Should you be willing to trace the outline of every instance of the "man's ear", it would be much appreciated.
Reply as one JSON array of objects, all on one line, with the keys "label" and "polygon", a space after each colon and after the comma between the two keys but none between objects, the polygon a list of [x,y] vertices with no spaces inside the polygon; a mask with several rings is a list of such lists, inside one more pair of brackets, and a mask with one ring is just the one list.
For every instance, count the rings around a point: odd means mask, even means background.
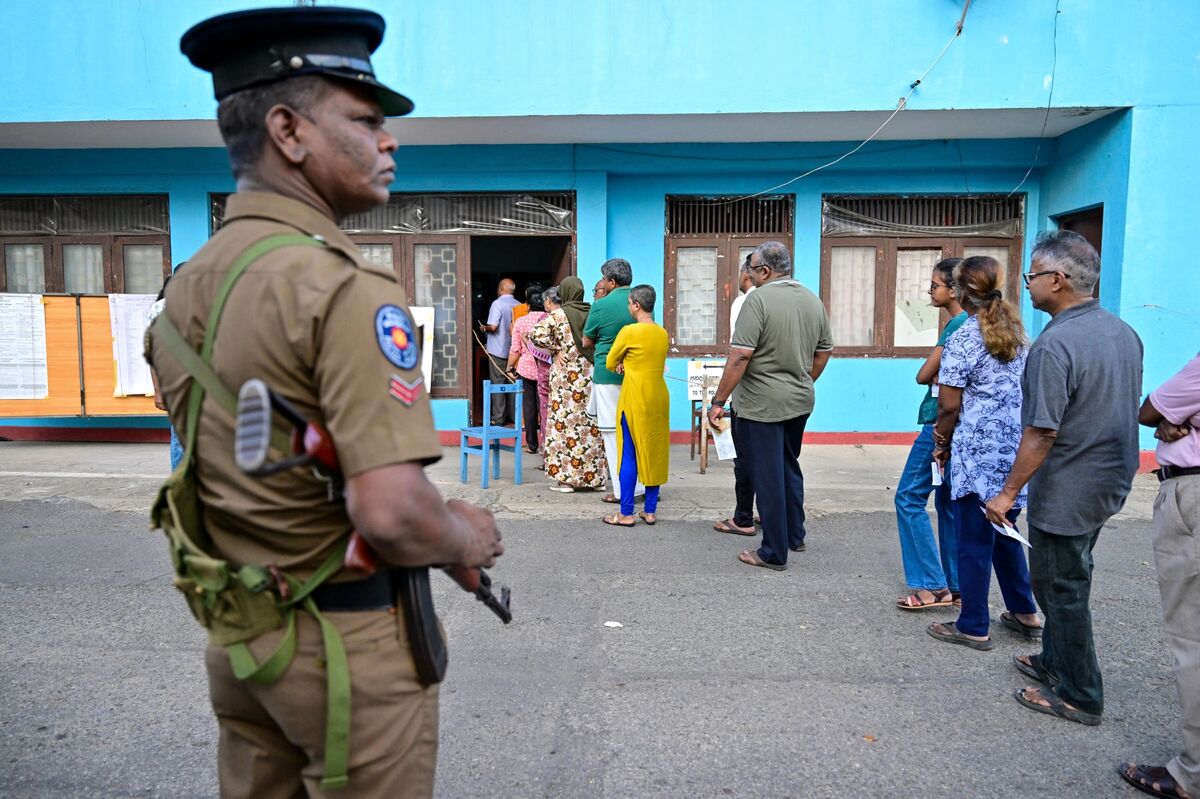
[{"label": "man's ear", "polygon": [[286,162],[295,166],[303,164],[307,157],[307,148],[303,141],[303,132],[301,128],[308,122],[302,115],[287,105],[277,104],[269,109],[265,118],[268,142],[268,146],[273,147]]}]

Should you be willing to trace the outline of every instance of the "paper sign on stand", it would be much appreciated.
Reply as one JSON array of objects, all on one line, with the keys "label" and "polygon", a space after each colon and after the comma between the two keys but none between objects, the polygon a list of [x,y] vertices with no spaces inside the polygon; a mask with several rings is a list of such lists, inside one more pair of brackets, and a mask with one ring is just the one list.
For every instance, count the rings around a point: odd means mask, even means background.
[{"label": "paper sign on stand", "polygon": [[693,360],[688,362],[687,373],[689,400],[696,401],[702,401],[702,391],[703,379],[705,375],[709,375],[710,392],[716,388],[720,381],[723,374],[725,360]]}]

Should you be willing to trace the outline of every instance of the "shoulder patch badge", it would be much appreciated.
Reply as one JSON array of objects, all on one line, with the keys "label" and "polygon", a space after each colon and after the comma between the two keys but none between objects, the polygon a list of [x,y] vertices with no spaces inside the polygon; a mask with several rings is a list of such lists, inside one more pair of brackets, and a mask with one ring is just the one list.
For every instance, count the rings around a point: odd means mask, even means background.
[{"label": "shoulder patch badge", "polygon": [[405,381],[398,375],[393,375],[389,383],[389,394],[406,406],[411,407],[420,395],[423,387],[423,378],[419,377],[411,382]]},{"label": "shoulder patch badge", "polygon": [[413,323],[407,314],[402,309],[395,305],[388,304],[380,307],[375,316],[375,330],[379,347],[389,362],[401,369],[411,369],[418,363],[418,349],[415,339]]}]

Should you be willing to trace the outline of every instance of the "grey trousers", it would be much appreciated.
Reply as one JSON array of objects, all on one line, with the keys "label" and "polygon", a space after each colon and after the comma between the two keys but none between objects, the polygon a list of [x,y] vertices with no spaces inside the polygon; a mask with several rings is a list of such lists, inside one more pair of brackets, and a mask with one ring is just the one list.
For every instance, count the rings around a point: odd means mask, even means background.
[{"label": "grey trousers", "polygon": [[1047,533],[1029,524],[1029,539],[1032,545],[1029,555],[1029,567],[1033,593],[1045,616],[1040,659],[1047,670],[1059,680],[1052,690],[1065,702],[1083,711],[1099,715],[1103,713],[1103,684],[1093,636],[1090,596],[1094,563],[1092,553],[1100,533],[1100,527],[1088,534],[1069,536]]},{"label": "grey trousers", "polygon": [[1182,709],[1182,752],[1167,764],[1167,768],[1180,787],[1193,796],[1200,796],[1200,475],[1190,475],[1162,481],[1154,506],[1154,551],[1163,608],[1163,618],[1166,637],[1174,659],[1174,668]]}]

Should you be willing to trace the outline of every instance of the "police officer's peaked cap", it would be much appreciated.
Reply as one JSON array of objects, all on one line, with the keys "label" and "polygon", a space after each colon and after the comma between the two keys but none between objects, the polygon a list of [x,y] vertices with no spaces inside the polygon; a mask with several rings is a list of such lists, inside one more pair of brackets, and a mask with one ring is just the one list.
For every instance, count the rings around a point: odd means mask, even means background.
[{"label": "police officer's peaked cap", "polygon": [[229,13],[208,19],[194,26],[182,36],[180,49],[195,66],[212,73],[217,101],[240,90],[304,75],[321,75],[362,85],[374,91],[386,116],[401,116],[413,111],[413,103],[406,97],[385,86],[376,79],[369,58],[382,41],[386,23],[381,16],[371,11],[333,7],[282,7]]}]

